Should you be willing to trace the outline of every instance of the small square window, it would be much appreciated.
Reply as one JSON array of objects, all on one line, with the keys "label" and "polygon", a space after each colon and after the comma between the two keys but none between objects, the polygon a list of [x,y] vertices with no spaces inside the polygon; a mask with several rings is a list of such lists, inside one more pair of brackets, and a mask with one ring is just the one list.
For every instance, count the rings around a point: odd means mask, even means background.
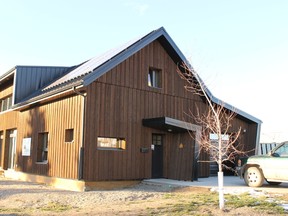
[{"label": "small square window", "polygon": [[161,88],[161,70],[153,68],[151,68],[149,69],[148,78],[148,86],[151,87],[157,88]]},{"label": "small square window", "polygon": [[73,142],[74,138],[74,129],[66,129],[65,132],[65,142]]}]

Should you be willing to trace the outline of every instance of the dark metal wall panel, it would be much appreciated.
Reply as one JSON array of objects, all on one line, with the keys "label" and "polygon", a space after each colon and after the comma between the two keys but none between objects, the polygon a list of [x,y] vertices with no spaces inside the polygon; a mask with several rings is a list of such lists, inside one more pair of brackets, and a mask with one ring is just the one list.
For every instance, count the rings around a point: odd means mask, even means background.
[{"label": "dark metal wall panel", "polygon": [[68,67],[55,67],[21,66],[17,66],[16,69],[15,81],[14,100],[14,104],[18,103],[25,99],[40,89],[56,79],[62,76],[68,71]]}]

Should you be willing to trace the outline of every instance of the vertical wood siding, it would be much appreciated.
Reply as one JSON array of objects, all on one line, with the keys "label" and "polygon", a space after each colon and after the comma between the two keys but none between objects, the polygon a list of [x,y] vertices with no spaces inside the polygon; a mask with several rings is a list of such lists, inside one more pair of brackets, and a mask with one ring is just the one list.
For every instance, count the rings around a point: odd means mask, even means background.
[{"label": "vertical wood siding", "polygon": [[[0,166],[5,169],[7,168],[8,164],[8,157],[5,156],[8,155],[9,150],[8,141],[8,132],[9,130],[17,128],[19,113],[13,111],[9,111],[7,112],[0,113],[0,130],[3,134],[2,148],[0,152],[1,152],[0,159]],[[0,88],[0,99],[8,96],[12,94],[13,92],[13,78],[5,83],[2,84]]]},{"label": "vertical wood siding", "polygon": [[[144,147],[151,149],[151,133],[161,133],[166,135],[166,143],[164,143],[166,149],[164,164],[164,173],[165,177],[180,179],[190,179],[193,171],[192,163],[194,158],[193,147],[193,140],[188,138],[189,134],[170,134],[164,131],[160,131],[142,126],[142,119],[166,116],[177,119],[195,123],[185,115],[185,113],[194,112],[197,106],[203,113],[207,108],[199,96],[196,96],[184,90],[184,81],[180,79],[176,71],[177,66],[163,48],[158,41],[155,41],[132,56],[105,74],[96,81],[88,86],[87,91],[87,110],[85,144],[84,175],[85,180],[99,180],[136,179],[151,178],[151,150],[147,153],[141,153],[139,148]],[[123,151],[101,150],[97,149],[97,136],[112,137],[122,137],[126,139],[127,145],[127,149]],[[159,89],[148,87],[148,75],[149,67],[157,68],[162,70],[162,88]],[[209,164],[200,164],[199,176],[209,176]],[[254,145],[255,137],[252,135],[249,140],[245,135],[245,144]],[[249,127],[249,124],[237,119],[237,126]],[[179,149],[178,146],[179,142],[183,142],[185,146],[189,146],[189,148]]]},{"label": "vertical wood siding", "polygon": [[3,98],[4,98],[12,94],[13,92],[13,79],[9,80],[6,82],[2,84],[1,83],[0,90],[0,99]]},{"label": "vertical wood siding", "polygon": [[162,177],[166,178],[180,180],[186,180],[190,181],[193,180],[193,169],[195,145],[195,137],[191,137],[190,133],[181,133],[177,134],[167,134],[166,138],[168,139],[164,143],[164,176]]},{"label": "vertical wood siding", "polygon": [[[195,112],[197,107],[203,114],[208,107],[200,97],[184,90],[184,81],[180,79],[176,71],[177,66],[158,41],[155,41],[112,69],[87,87],[86,112],[84,140],[84,180],[90,181],[101,180],[125,180],[151,178],[152,156],[151,147],[152,133],[162,134],[164,138],[163,149],[163,177],[184,180],[191,180],[194,170],[193,166],[195,146],[195,142],[187,133],[175,134],[142,126],[142,119],[160,117],[164,116],[190,122],[195,124],[194,120],[188,117],[185,113]],[[75,179],[78,177],[79,161],[79,151],[81,143],[81,127],[83,98],[79,96],[70,96],[39,106],[34,107],[22,112],[8,112],[0,114],[0,131],[3,131],[5,138],[7,130],[17,129],[17,170],[29,173]],[[240,127],[248,131],[241,136],[241,141],[245,146],[246,150],[254,148],[257,130],[257,125],[236,117],[231,133]],[[97,149],[97,140],[98,136],[105,137],[126,138],[126,150],[113,151]],[[37,163],[37,155],[38,133],[49,132],[48,153],[48,164]],[[148,87],[148,75],[149,67],[160,69],[162,73],[162,86],[160,89]],[[22,156],[22,139],[32,137],[31,156]],[[207,177],[209,173],[209,164],[200,163],[198,172],[200,177]],[[74,142],[65,144],[65,129],[74,129]],[[13,93],[12,83],[0,91],[0,98]],[[208,154],[200,154],[200,160],[207,160]],[[146,154],[139,151],[142,147],[150,149]],[[8,163],[2,160],[0,165]],[[179,148],[179,144],[183,144],[183,148]],[[8,149],[5,142],[5,151]]]},{"label": "vertical wood siding", "polygon": [[[62,100],[56,101],[22,112],[20,116],[20,120],[21,124],[18,128],[17,150],[18,156],[18,169],[24,172],[42,175],[53,176],[65,178],[76,179],[78,178],[78,169],[79,151],[81,140],[80,133],[81,135],[81,120],[82,98],[79,96],[74,96],[70,97],[64,98]],[[48,132],[48,163],[46,164],[37,163],[37,155],[38,133]],[[22,138],[32,137],[31,156],[21,156]],[[74,129],[74,142],[65,142],[65,129]]]}]

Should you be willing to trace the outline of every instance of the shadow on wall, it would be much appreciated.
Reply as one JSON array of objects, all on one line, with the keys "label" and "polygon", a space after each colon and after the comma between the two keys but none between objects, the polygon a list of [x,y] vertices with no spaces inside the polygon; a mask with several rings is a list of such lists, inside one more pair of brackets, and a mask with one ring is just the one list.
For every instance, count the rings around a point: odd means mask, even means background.
[{"label": "shadow on wall", "polygon": [[18,135],[20,144],[21,142],[20,148],[18,152],[18,157],[19,161],[18,165],[17,170],[27,173],[30,173],[42,175],[48,175],[49,171],[48,156],[48,142],[49,134],[47,128],[45,116],[43,111],[38,107],[23,112],[20,118],[20,124],[18,130]]}]

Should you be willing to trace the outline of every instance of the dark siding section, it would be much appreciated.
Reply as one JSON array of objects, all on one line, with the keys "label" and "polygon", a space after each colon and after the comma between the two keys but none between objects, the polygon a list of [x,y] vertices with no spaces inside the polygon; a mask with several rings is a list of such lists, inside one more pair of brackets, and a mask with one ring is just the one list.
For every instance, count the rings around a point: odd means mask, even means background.
[{"label": "dark siding section", "polygon": [[[89,85],[87,89],[87,110],[85,144],[84,178],[89,181],[96,180],[120,180],[151,178],[151,159],[152,155],[151,148],[151,137],[152,133],[158,133],[163,134],[165,138],[164,149],[164,177],[169,178],[187,180],[191,180],[193,171],[193,166],[195,142],[188,134],[173,134],[148,128],[142,126],[142,119],[165,116],[181,120],[188,121],[194,124],[193,120],[189,119],[185,113],[195,112],[197,106],[203,113],[207,107],[203,102],[200,97],[188,92],[184,90],[184,83],[179,77],[176,71],[177,66],[166,52],[158,41],[155,41],[132,56],[105,74],[95,82]],[[97,149],[97,136],[118,137],[124,137],[127,142],[127,150],[121,151],[101,150]],[[152,88],[148,86],[148,75],[149,67],[157,68],[162,70],[162,88],[158,89]],[[199,166],[199,176],[205,177],[209,176],[209,163],[201,163]],[[255,146],[255,134],[251,133],[251,137],[244,136],[248,146]],[[236,119],[235,129],[239,126],[248,128],[249,124],[241,120]],[[143,147],[148,148],[148,153],[141,153],[139,149]],[[200,159],[207,160],[208,156],[204,154],[200,154]],[[183,143],[184,149],[179,148],[179,144]]]},{"label": "dark siding section", "polygon": [[189,181],[193,180],[193,165],[194,161],[195,141],[195,137],[191,137],[189,133],[180,133],[172,135],[171,134],[167,135],[167,143],[164,143],[165,147],[165,152],[164,150],[165,155],[164,159],[165,163],[164,162],[165,167],[164,168],[165,172],[164,177],[166,178],[180,180],[185,180]]},{"label": "dark siding section", "polygon": [[15,81],[16,86],[14,94],[15,94],[15,99],[14,104],[21,102],[21,101],[37,91],[38,90],[57,78],[63,75],[68,71],[68,67],[53,67],[21,66],[17,66],[16,70]]},{"label": "dark siding section", "polygon": [[[160,134],[164,136],[163,151],[163,177],[182,180],[191,180],[195,171],[193,163],[195,158],[195,140],[187,133],[175,134],[142,126],[142,119],[161,117],[165,116],[195,124],[194,120],[187,117],[186,113],[195,112],[197,107],[203,114],[208,107],[200,97],[184,90],[184,81],[180,79],[176,71],[178,67],[158,41],[155,41],[115,67],[87,87],[84,152],[84,180],[90,181],[107,180],[126,180],[151,178],[152,156],[151,146],[152,134]],[[83,101],[82,96],[62,96],[56,101],[50,101],[45,104],[28,108],[21,112],[8,112],[0,114],[0,131],[6,134],[7,130],[17,129],[17,170],[35,174],[75,179],[78,177],[79,161],[79,151],[81,143],[81,125]],[[65,68],[19,67],[17,71],[17,87],[15,97],[17,102],[51,81],[65,72]],[[245,150],[254,149],[258,125],[247,122],[240,118],[236,118],[231,132],[235,131],[240,127],[248,132],[242,134],[240,142],[244,144]],[[101,150],[97,148],[97,136],[106,137],[114,137],[125,138],[127,146],[125,151]],[[37,153],[38,135],[43,132],[49,132],[48,155],[48,164],[37,164]],[[150,67],[162,70],[162,86],[160,89],[148,87],[148,72]],[[22,156],[22,139],[32,137],[31,156]],[[209,177],[209,163],[199,163],[198,170],[199,177]],[[65,144],[65,129],[74,129],[74,142]],[[1,90],[1,96],[11,94],[13,90],[12,84]],[[206,161],[210,157],[206,154],[201,153],[199,160]],[[141,153],[140,148],[148,148],[148,153]],[[6,162],[2,159],[0,164],[5,167]],[[21,76],[26,73],[27,79]],[[27,90],[23,87],[27,83]],[[7,149],[7,144],[5,143],[5,152]]]}]

